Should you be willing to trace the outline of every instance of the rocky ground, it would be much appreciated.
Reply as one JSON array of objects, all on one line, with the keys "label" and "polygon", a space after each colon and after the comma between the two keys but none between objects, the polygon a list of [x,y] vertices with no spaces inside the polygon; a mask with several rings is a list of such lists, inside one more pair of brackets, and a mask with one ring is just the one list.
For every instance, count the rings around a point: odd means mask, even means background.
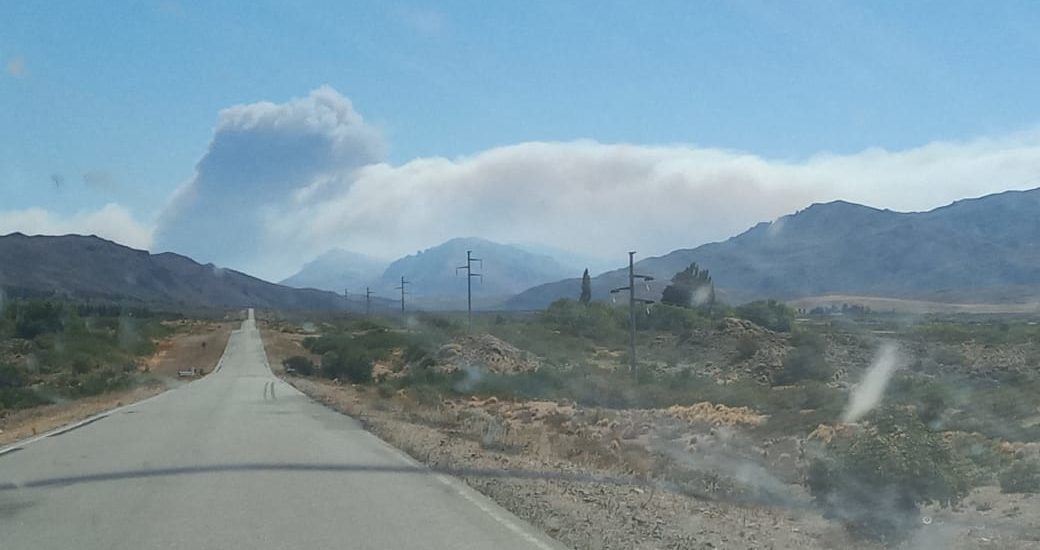
[{"label": "rocky ground", "polygon": [[[569,546],[584,549],[673,548],[882,548],[880,543],[854,538],[838,523],[824,517],[813,504],[803,485],[809,450],[841,432],[842,426],[825,426],[803,435],[779,435],[768,429],[769,417],[754,409],[705,403],[650,409],[587,408],[569,402],[468,399],[429,400],[405,391],[388,394],[385,387],[357,386],[320,379],[289,376],[288,381],[313,398],[363,421],[370,430],[433,468],[452,473]],[[927,507],[914,536],[896,547],[947,549],[990,548],[1040,548],[1040,496],[1006,495],[995,484],[977,488],[956,508]],[[713,333],[691,334],[660,346],[677,345],[699,372],[738,377],[761,378],[780,365],[790,345],[789,336],[772,333],[747,322],[732,320]],[[437,368],[448,370],[476,368],[505,374],[544,368],[539,359],[491,336],[457,338],[437,352]],[[827,361],[842,365],[836,384],[858,377],[874,355],[879,335],[866,332],[828,334]],[[263,333],[273,367],[291,355],[306,355],[300,333],[271,330]],[[969,344],[958,348],[965,357],[974,353],[1017,369],[1028,350],[1004,351]],[[902,342],[914,353],[941,357],[946,346]],[[1037,453],[1034,444],[1008,444],[1004,451],[1013,455]],[[740,349],[742,340],[756,340],[752,353]],[[966,369],[964,362],[948,368]]]},{"label": "rocky ground", "polygon": [[[683,410],[605,411],[543,402],[449,401],[433,406],[421,405],[405,396],[381,397],[371,389],[313,379],[289,378],[290,382],[313,398],[363,421],[374,433],[432,467],[455,475],[569,546],[580,549],[675,548],[857,548],[882,548],[882,544],[851,538],[839,524],[825,519],[812,505],[801,484],[798,454],[802,441],[782,438],[765,442],[751,441],[741,429],[759,421],[755,413],[704,404]],[[989,485],[973,492],[958,509],[929,508],[924,511],[927,522],[899,548],[967,549],[972,548],[1026,549],[1040,546],[1040,497],[1033,495],[1006,495]]]}]

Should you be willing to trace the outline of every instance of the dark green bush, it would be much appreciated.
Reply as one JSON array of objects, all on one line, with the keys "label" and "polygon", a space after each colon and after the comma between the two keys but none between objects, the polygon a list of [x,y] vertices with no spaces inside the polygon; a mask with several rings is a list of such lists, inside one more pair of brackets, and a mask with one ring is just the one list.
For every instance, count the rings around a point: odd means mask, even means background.
[{"label": "dark green bush", "polygon": [[970,476],[963,461],[958,460],[940,434],[930,431],[913,412],[901,408],[885,408],[872,415],[870,425],[849,438],[836,440],[825,455],[813,460],[806,482],[815,500],[828,516],[840,519],[852,532],[883,540],[897,540],[918,524],[919,505],[934,502],[946,506],[956,503],[966,495],[970,487]]},{"label": "dark green bush", "polygon": [[361,350],[351,349],[344,349],[335,351],[329,351],[322,355],[320,372],[323,377],[334,379],[345,379],[351,382],[360,384],[372,382],[373,360]]},{"label": "dark green bush", "polygon": [[29,388],[0,388],[0,409],[14,409],[27,408],[47,404],[50,402]]},{"label": "dark green bush", "polygon": [[133,382],[128,368],[121,369],[110,367],[105,367],[94,371],[76,380],[72,388],[72,394],[79,396],[90,396],[112,391],[128,388]]},{"label": "dark green bush", "polygon": [[14,322],[14,333],[17,338],[32,339],[39,335],[60,332],[63,327],[62,319],[66,316],[64,306],[60,303],[44,300],[13,301],[5,309],[5,316]]},{"label": "dark green bush", "polygon": [[819,349],[809,346],[801,346],[790,350],[784,358],[782,368],[773,374],[773,384],[778,385],[787,385],[809,380],[822,381],[828,381],[833,377],[834,369],[827,363],[823,354]]},{"label": "dark green bush", "polygon": [[19,368],[12,364],[0,363],[0,389],[9,388],[16,388],[24,386],[27,382],[27,378],[24,372]]},{"label": "dark green bush", "polygon": [[783,303],[775,300],[755,301],[736,307],[735,314],[739,317],[745,319],[765,328],[779,332],[788,332],[792,329],[795,317],[794,310]]},{"label": "dark green bush", "polygon": [[302,356],[293,356],[286,359],[281,363],[286,370],[292,370],[301,375],[308,376],[314,374],[316,367],[310,359]]},{"label": "dark green bush", "polygon": [[1035,459],[1025,459],[1023,460],[1016,460],[1011,466],[997,476],[1003,493],[1036,493],[1040,492],[1040,462]]}]

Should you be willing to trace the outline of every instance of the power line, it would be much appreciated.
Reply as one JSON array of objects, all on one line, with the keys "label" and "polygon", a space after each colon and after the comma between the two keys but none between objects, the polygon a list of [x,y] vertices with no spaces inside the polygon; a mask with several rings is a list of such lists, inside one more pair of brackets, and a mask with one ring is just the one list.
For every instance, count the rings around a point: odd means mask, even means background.
[{"label": "power line", "polygon": [[460,270],[465,270],[467,277],[467,302],[468,324],[468,330],[471,331],[472,327],[472,281],[473,277],[479,277],[483,281],[483,273],[472,273],[472,263],[475,262],[479,263],[483,269],[482,259],[471,257],[472,251],[467,250],[467,254],[466,265],[462,266],[456,268],[456,276]]},{"label": "power line", "polygon": [[635,304],[638,302],[647,306],[654,303],[654,301],[635,297],[635,280],[638,278],[643,280],[646,284],[648,291],[650,281],[654,280],[654,276],[635,274],[634,269],[634,259],[635,251],[629,251],[629,284],[625,287],[621,287],[610,290],[610,294],[613,295],[626,290],[629,292],[629,314],[630,320],[629,355],[629,363],[630,373],[636,375],[636,321]]},{"label": "power line", "polygon": [[365,298],[366,296],[365,307],[365,311],[366,317],[371,317],[371,291],[369,287],[366,287]]}]

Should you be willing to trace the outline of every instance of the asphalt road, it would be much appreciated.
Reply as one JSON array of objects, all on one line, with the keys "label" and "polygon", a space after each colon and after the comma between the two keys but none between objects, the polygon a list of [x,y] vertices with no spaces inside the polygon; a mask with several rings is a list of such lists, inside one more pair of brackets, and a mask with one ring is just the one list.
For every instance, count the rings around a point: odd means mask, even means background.
[{"label": "asphalt road", "polygon": [[529,525],[452,478],[425,469],[363,429],[357,422],[316,403],[272,375],[253,319],[232,334],[218,370],[204,378],[139,403],[117,409],[88,422],[0,449],[0,548],[5,550],[36,549],[401,549],[542,549],[559,547]]}]

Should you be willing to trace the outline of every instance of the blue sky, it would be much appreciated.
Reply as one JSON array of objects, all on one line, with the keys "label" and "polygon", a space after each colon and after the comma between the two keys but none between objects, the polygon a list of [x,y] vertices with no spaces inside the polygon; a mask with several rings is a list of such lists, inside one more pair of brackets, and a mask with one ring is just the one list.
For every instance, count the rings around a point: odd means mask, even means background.
[{"label": "blue sky", "polygon": [[351,102],[353,109],[381,134],[387,153],[382,161],[397,168],[421,157],[456,159],[522,143],[591,140],[601,144],[682,145],[747,153],[772,163],[804,163],[823,154],[856,155],[875,147],[896,153],[939,143],[970,143],[1026,133],[1030,144],[1040,121],[1040,2],[856,2],[680,1],[624,2],[191,2],[177,0],[127,2],[3,2],[0,9],[0,155],[0,213],[39,208],[61,218],[116,202],[144,225],[156,223],[176,189],[194,177],[194,167],[207,152],[222,108],[263,101],[285,104],[326,84]]}]

